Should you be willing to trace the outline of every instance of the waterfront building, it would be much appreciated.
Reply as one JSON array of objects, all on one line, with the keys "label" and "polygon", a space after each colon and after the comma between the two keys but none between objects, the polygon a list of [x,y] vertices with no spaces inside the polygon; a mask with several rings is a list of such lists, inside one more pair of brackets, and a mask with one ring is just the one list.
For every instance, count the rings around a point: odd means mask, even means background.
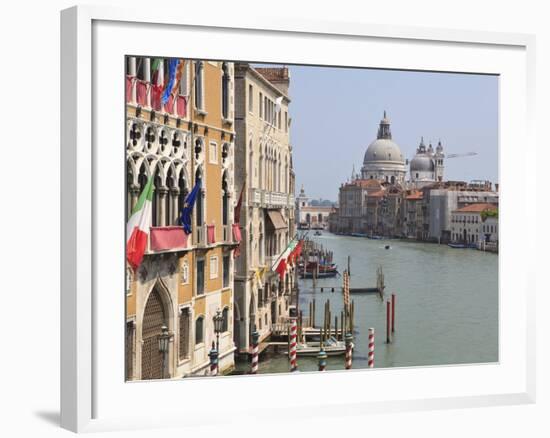
[{"label": "waterfront building", "polygon": [[446,243],[452,240],[451,221],[453,211],[472,204],[481,203],[485,203],[493,205],[498,205],[499,199],[499,193],[491,190],[491,185],[468,184],[463,182],[447,182],[443,183],[438,183],[423,188],[428,231],[426,239]]},{"label": "waterfront building", "polygon": [[[129,216],[149,178],[153,177],[152,222],[144,258],[136,272],[128,265],[126,283],[126,378],[130,380],[169,378],[208,374],[208,351],[219,336],[219,369],[223,374],[234,366],[233,319],[233,253],[235,246],[231,232],[234,200],[234,67],[232,63],[196,60],[179,60],[177,75],[181,74],[181,82],[176,82],[164,104],[161,94],[170,79],[169,70],[173,68],[172,60],[128,57],[126,74],[127,157],[127,211]],[[193,211],[191,235],[185,234],[178,221],[186,196],[200,180],[200,188]],[[213,317],[219,314],[222,321],[219,333],[215,333]],[[168,349],[162,353],[159,347],[160,338],[168,338]]]},{"label": "waterfront building", "polygon": [[423,209],[423,192],[419,190],[407,190],[403,195],[403,235],[408,238],[422,240]]},{"label": "waterfront building", "polygon": [[[480,248],[485,236],[483,230],[486,220],[489,216],[496,217],[498,206],[494,204],[486,203],[475,203],[457,209],[452,212],[451,225],[451,241],[458,242],[475,246]],[[498,241],[498,234],[495,240]]]},{"label": "waterfront building", "polygon": [[[356,179],[341,185],[339,193],[338,205],[339,203],[337,232],[344,233],[366,233],[368,227],[367,222],[372,225],[378,222],[377,208],[378,204],[378,198],[383,195],[383,188],[381,182],[375,179]],[[367,209],[369,202],[371,208],[369,212],[369,217],[367,218]]]},{"label": "waterfront building", "polygon": [[380,122],[376,139],[369,145],[365,153],[361,174],[361,179],[375,179],[393,184],[398,183],[404,183],[406,172],[405,160],[399,146],[392,139],[389,119],[385,110],[383,118]]},{"label": "waterfront building", "polygon": [[498,210],[496,214],[490,215],[482,215],[483,222],[481,228],[480,245],[480,249],[493,251],[498,253],[498,247],[499,239]]},{"label": "waterfront building", "polygon": [[444,158],[443,147],[440,140],[434,152],[431,142],[427,148],[422,137],[415,155],[411,160],[409,164],[410,168],[410,179],[411,185],[418,188],[435,182],[439,182],[443,180],[444,162]]},{"label": "waterfront building", "polygon": [[270,336],[273,324],[288,317],[291,291],[294,284],[293,271],[291,267],[281,281],[271,268],[285,249],[295,234],[294,173],[292,167],[292,148],[290,142],[290,122],[288,89],[290,80],[288,68],[258,68],[246,63],[235,63],[236,120],[235,185],[237,192],[244,188],[240,219],[242,240],[239,256],[236,260],[235,283],[235,342],[240,353],[248,354],[252,330],[257,329],[260,335],[260,342]]},{"label": "waterfront building", "polygon": [[296,224],[299,229],[329,229],[329,215],[334,211],[334,207],[331,205],[322,205],[320,204],[314,205],[310,202],[310,198],[306,195],[303,186],[302,187],[299,194],[296,198]]}]

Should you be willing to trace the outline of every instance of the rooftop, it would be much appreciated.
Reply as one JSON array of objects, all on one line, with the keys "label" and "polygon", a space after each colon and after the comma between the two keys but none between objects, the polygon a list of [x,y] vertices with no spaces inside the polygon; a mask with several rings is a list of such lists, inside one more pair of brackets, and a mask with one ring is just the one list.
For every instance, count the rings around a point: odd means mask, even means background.
[{"label": "rooftop", "polygon": [[453,211],[453,212],[460,213],[480,213],[484,211],[496,211],[498,210],[498,206],[494,204],[484,203],[476,203],[469,205]]},{"label": "rooftop", "polygon": [[422,200],[423,198],[423,192],[416,190],[415,191],[411,191],[411,193],[406,196],[406,200]]},{"label": "rooftop", "polygon": [[289,81],[289,72],[287,67],[275,68],[271,68],[257,67],[254,69],[259,72],[265,78],[271,82]]},{"label": "rooftop", "polygon": [[345,186],[350,187],[348,186],[353,186],[365,188],[380,188],[381,184],[379,180],[373,179],[355,179],[355,180],[342,184]]}]

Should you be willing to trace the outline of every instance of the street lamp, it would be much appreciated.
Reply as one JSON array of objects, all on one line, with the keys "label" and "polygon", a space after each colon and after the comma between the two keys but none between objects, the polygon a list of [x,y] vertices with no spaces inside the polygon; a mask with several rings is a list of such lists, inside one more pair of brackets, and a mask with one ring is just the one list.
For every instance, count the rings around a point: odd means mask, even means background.
[{"label": "street lamp", "polygon": [[221,310],[217,310],[216,314],[213,318],[214,327],[214,331],[216,335],[216,348],[219,353],[219,336],[220,334],[223,330],[223,325],[224,319]]},{"label": "street lamp", "polygon": [[167,356],[169,349],[169,341],[171,337],[168,331],[168,327],[164,323],[161,329],[161,333],[159,336],[159,352],[162,353],[162,377],[164,380],[166,372]]}]

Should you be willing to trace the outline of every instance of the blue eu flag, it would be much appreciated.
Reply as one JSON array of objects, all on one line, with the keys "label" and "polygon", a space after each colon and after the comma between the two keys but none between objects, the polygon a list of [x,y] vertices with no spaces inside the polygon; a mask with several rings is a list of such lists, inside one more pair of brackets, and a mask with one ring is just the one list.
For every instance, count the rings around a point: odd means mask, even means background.
[{"label": "blue eu flag", "polygon": [[191,192],[187,196],[184,202],[180,218],[180,222],[183,227],[185,233],[190,234],[192,230],[192,215],[193,209],[198,192],[199,193],[201,186],[201,179],[197,179],[196,183]]}]

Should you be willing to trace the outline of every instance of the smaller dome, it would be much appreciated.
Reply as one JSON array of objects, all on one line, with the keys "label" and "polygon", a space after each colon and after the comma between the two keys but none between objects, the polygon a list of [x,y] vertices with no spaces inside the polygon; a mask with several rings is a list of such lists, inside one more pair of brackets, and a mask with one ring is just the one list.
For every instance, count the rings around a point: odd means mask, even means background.
[{"label": "smaller dome", "polygon": [[418,154],[414,156],[410,163],[410,168],[411,172],[430,171],[434,171],[435,167],[433,160],[429,156],[425,154]]}]

